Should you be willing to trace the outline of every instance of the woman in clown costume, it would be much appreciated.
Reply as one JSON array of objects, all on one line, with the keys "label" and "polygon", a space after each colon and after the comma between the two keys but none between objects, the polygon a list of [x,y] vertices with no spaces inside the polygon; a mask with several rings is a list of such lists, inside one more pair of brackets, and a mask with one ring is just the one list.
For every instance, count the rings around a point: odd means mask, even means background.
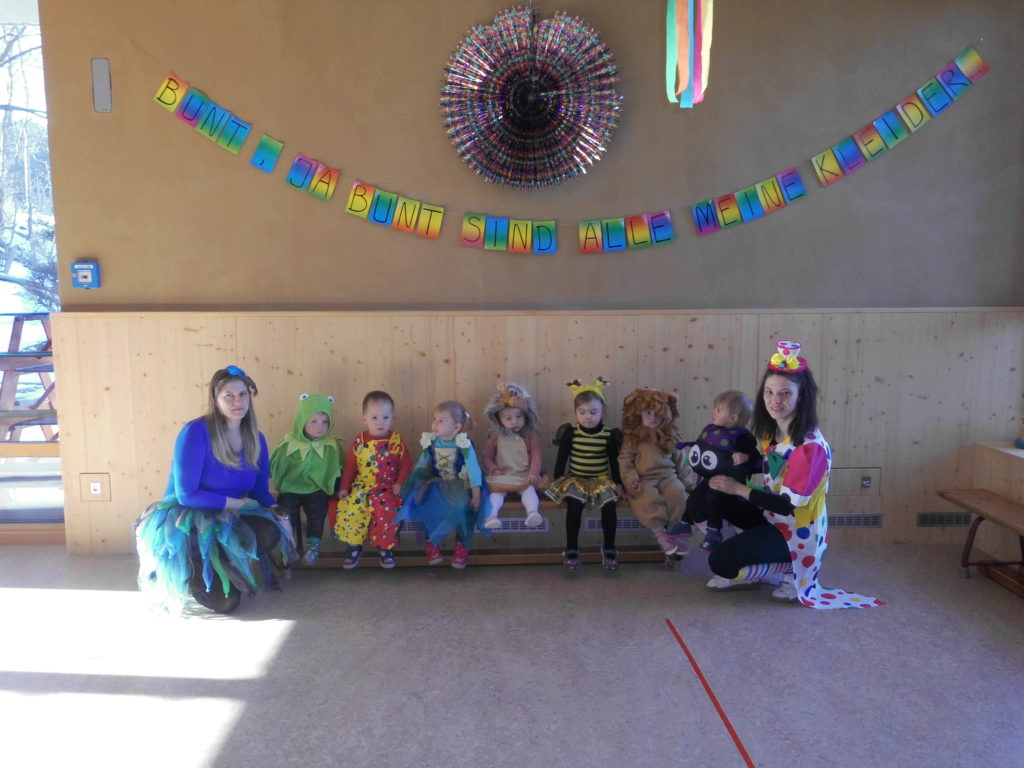
[{"label": "woman in clown costume", "polygon": [[822,558],[827,547],[827,523],[826,500],[831,464],[831,450],[818,427],[816,408],[817,386],[805,359],[798,356],[800,344],[784,340],[770,360],[759,387],[760,396],[755,405],[753,430],[764,458],[764,489],[754,489],[724,474],[708,480],[712,489],[743,497],[761,508],[770,525],[748,529],[723,542],[709,557],[709,566],[715,575],[706,583],[709,590],[722,591],[756,588],[762,580],[779,583],[771,598],[785,602],[797,602],[816,609],[867,607],[883,604],[877,599],[821,586],[818,579]]}]

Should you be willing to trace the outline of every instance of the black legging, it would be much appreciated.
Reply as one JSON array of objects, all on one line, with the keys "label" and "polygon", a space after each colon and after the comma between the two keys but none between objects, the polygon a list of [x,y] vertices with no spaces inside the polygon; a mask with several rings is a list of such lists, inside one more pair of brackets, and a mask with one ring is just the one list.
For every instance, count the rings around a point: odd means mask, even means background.
[{"label": "black legging", "polygon": [[786,542],[781,532],[771,524],[765,524],[745,530],[719,544],[709,555],[709,567],[713,573],[724,578],[733,579],[738,575],[740,568],[748,565],[791,561],[791,556]]},{"label": "black legging", "polygon": [[[579,550],[578,539],[581,524],[584,504],[576,499],[566,499],[566,551]],[[601,508],[601,519],[603,535],[603,549],[610,550],[615,549],[615,539],[617,523],[617,516],[616,505],[614,501],[608,501]]]},{"label": "black legging", "polygon": [[305,512],[306,522],[306,536],[322,539],[330,496],[319,489],[307,494],[301,494],[285,492],[280,493],[277,500],[283,511],[287,511],[291,524],[295,540],[295,546],[301,551],[303,547],[303,532],[301,522],[300,508]]}]

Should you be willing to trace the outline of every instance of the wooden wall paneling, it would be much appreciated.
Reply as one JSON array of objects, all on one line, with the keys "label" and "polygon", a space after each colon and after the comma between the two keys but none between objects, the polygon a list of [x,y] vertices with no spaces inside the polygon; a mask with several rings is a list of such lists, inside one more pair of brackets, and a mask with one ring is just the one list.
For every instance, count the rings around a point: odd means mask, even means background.
[{"label": "wooden wall paneling", "polygon": [[430,430],[433,406],[440,400],[452,397],[449,393],[454,391],[457,360],[451,344],[451,318],[444,316],[434,318],[429,315],[399,316],[393,327],[391,364],[385,375],[388,384],[384,387],[396,400],[396,421],[414,460],[420,453],[419,438],[422,432]]},{"label": "wooden wall paneling", "polygon": [[[182,423],[205,410],[205,388],[212,370],[235,361],[251,372],[262,389],[257,404],[262,429],[273,445],[290,426],[298,393],[317,390],[336,396],[336,431],[346,439],[359,429],[359,404],[366,390],[384,387],[397,398],[397,428],[406,435],[413,450],[436,402],[453,396],[464,401],[480,422],[483,406],[500,379],[519,377],[537,399],[547,439],[557,425],[574,417],[565,379],[603,374],[611,381],[607,422],[621,423],[620,400],[637,384],[677,387],[683,399],[681,433],[702,427],[712,396],[738,379],[753,387],[777,337],[802,340],[822,389],[823,428],[837,454],[837,467],[879,466],[882,479],[880,502],[833,495],[832,512],[881,503],[885,541],[962,541],[963,529],[917,529],[917,513],[946,508],[934,496],[935,488],[971,484],[979,470],[959,453],[977,437],[1003,438],[1005,412],[1021,408],[1022,366],[996,363],[1020,357],[1024,344],[1024,311],[946,311],[794,313],[464,313],[154,314],[54,315],[55,361],[65,394],[60,412],[68,546],[74,552],[130,551],[130,521],[163,490],[175,436]],[[83,502],[78,499],[78,475],[88,472],[110,473],[112,502]],[[878,531],[855,532],[835,528],[837,540],[876,540]],[[546,444],[546,458],[553,462],[554,448]],[[487,436],[482,423],[474,439]]]},{"label": "wooden wall paneling", "polygon": [[823,333],[828,361],[824,374],[817,379],[820,389],[828,395],[819,402],[819,418],[829,426],[828,438],[833,451],[833,467],[860,467],[877,466],[878,457],[886,435],[885,412],[892,384],[879,375],[882,369],[879,346],[880,320],[878,314],[833,314],[825,316]]},{"label": "wooden wall paneling", "polygon": [[[449,399],[455,399],[461,402],[471,414],[474,424],[470,436],[479,447],[487,437],[487,427],[483,409],[498,383],[508,378],[508,324],[507,315],[457,315],[453,317],[453,334],[455,350],[455,389],[451,392],[437,392],[429,406],[431,410],[437,402]],[[429,429],[429,418],[423,430]]]},{"label": "wooden wall paneling", "polygon": [[930,540],[956,541],[958,534],[948,529],[920,530],[916,528],[916,513],[935,509],[935,488],[969,483],[969,470],[958,457],[968,431],[970,414],[963,396],[963,388],[967,383],[959,360],[981,321],[979,313],[955,313],[923,312],[883,316],[883,336],[892,340],[892,358],[898,383],[894,439],[887,443],[885,464],[887,476],[886,513],[893,541]]},{"label": "wooden wall paneling", "polygon": [[970,431],[967,436],[970,443],[1011,442],[1020,435],[1021,421],[1024,416],[1024,336],[1021,332],[1022,319],[1019,312],[994,311],[982,313],[982,324],[977,327],[977,335],[971,338],[963,363],[968,384],[966,393],[971,417]]},{"label": "wooden wall paneling", "polygon": [[604,391],[606,402],[604,422],[613,426],[621,425],[621,404],[623,399],[637,384],[638,325],[636,315],[582,315],[555,315],[548,318],[544,354],[548,373],[545,381],[537,383],[544,392],[546,411],[542,416],[551,433],[561,424],[575,421],[572,392],[565,382],[577,379],[588,385],[601,375],[609,382]]},{"label": "wooden wall paneling", "polygon": [[[78,338],[79,360],[84,380],[92,383],[80,392],[86,428],[84,435],[85,451],[82,465],[74,469],[78,473],[110,473],[110,501],[89,501],[92,531],[91,552],[98,554],[124,553],[129,542],[131,526],[144,506],[139,496],[136,475],[138,464],[138,433],[146,428],[150,415],[144,402],[149,396],[134,390],[132,350],[139,348],[145,335],[141,323],[132,322],[132,318],[96,316],[82,322]],[[79,485],[75,476],[69,489],[73,494]],[[150,343],[159,343],[150,337]]]},{"label": "wooden wall paneling", "polygon": [[62,483],[65,491],[65,534],[68,551],[75,553],[91,552],[92,525],[90,505],[80,500],[74,489],[78,489],[78,474],[85,471],[85,433],[87,429],[82,400],[77,394],[83,391],[93,383],[86,378],[79,362],[79,321],[57,313],[51,316],[55,377],[61,392],[58,412]]},{"label": "wooden wall paneling", "polygon": [[[134,316],[125,319],[129,340],[130,383],[133,394],[133,425],[136,456],[135,483],[142,508],[163,497],[168,481],[175,437],[183,424],[204,414],[208,407],[208,383],[214,371],[237,362],[236,335],[236,318],[228,315],[172,315]],[[257,397],[257,415],[261,416]]]},{"label": "wooden wall paneling", "polygon": [[687,439],[695,438],[703,426],[710,422],[714,396],[728,389],[738,389],[753,397],[756,384],[758,365],[755,351],[757,328],[756,317],[725,314],[646,316],[639,317],[639,364],[641,386],[646,379],[654,386],[676,392],[679,396],[680,417],[678,423],[680,435]]}]

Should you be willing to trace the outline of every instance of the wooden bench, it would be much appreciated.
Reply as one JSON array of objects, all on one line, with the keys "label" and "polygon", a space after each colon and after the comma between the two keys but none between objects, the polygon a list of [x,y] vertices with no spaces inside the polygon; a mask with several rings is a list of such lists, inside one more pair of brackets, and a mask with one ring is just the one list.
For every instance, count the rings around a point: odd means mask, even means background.
[{"label": "wooden bench", "polygon": [[[510,547],[500,546],[502,537],[514,535],[515,531],[508,526],[524,514],[516,497],[508,498],[500,516],[506,521],[504,530],[496,530],[494,540],[480,540],[470,553],[469,566],[498,565],[562,564],[564,547]],[[642,538],[651,542],[640,545],[617,546],[620,562],[666,562],[666,558],[648,532]],[[325,538],[318,562],[313,566],[298,564],[296,568],[341,568],[345,553],[333,538],[329,530],[325,530]],[[406,539],[396,551],[396,561],[399,567],[412,566],[427,567],[426,554],[419,544]],[[585,531],[581,530],[581,561],[585,563],[601,563],[600,538],[588,542]],[[541,499],[540,513],[546,518],[565,512],[565,507],[548,499]],[[375,551],[369,546],[357,567],[379,568],[379,561]],[[620,515],[630,512],[628,501],[622,498],[616,503]],[[444,548],[445,566],[450,565],[452,550]],[[620,531],[620,534],[630,535],[633,531]],[[409,537],[403,528],[402,538]]]},{"label": "wooden bench", "polygon": [[[962,576],[969,577],[969,566],[974,565],[998,582],[1018,594],[1024,597],[1024,576],[1019,567],[1024,564],[1024,504],[983,488],[973,489],[953,489],[937,491],[939,496],[964,509],[976,516],[969,529],[961,558]],[[970,560],[971,553],[978,528],[983,520],[988,520],[999,525],[1016,534],[1020,542],[1021,559],[1016,561],[994,560]],[[1015,570],[1008,566],[1018,566]]]}]

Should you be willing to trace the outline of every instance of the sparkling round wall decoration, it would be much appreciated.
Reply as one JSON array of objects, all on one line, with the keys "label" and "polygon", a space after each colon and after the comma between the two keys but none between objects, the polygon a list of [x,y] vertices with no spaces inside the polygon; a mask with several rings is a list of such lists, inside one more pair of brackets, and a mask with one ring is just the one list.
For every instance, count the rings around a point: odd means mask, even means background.
[{"label": "sparkling round wall decoration", "polygon": [[468,31],[447,65],[440,100],[445,128],[459,156],[486,180],[501,185],[517,187],[553,186],[573,178],[601,159],[617,126],[621,99],[612,86],[618,79],[613,55],[594,30],[579,19],[562,12],[541,21],[533,9],[518,7],[500,12],[490,26],[475,26]]}]

